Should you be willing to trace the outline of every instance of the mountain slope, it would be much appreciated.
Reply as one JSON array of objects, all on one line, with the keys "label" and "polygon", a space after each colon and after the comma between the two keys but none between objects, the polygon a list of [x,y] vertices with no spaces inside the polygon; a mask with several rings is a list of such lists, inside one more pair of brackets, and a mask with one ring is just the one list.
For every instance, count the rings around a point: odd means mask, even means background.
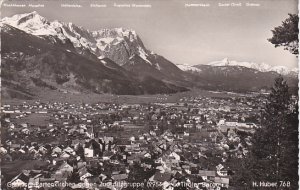
[{"label": "mountain slope", "polygon": [[291,74],[291,72],[298,72],[297,69],[290,69],[285,66],[271,66],[265,63],[244,62],[229,60],[228,58],[224,58],[224,59],[220,61],[216,61],[205,64],[203,65],[216,66],[237,66],[244,67],[257,70],[257,71],[264,72],[269,72],[271,71],[276,72],[280,74],[285,75]]},{"label": "mountain slope", "polygon": [[[9,25],[3,24],[1,28],[2,30],[2,71],[1,76],[4,88],[3,93],[6,97],[13,96],[27,98],[32,98],[37,94],[40,89],[49,90],[55,90],[67,92],[78,93],[85,91],[89,92],[100,93],[129,94],[160,93],[171,93],[187,89],[169,85],[161,81],[158,84],[156,79],[147,79],[149,83],[145,83],[145,80],[139,80],[132,74],[108,58],[98,59],[94,57],[90,58],[80,54],[71,46],[67,49],[59,43],[51,43],[52,39],[35,36],[20,30]],[[147,85],[152,82],[156,83],[155,87]]]},{"label": "mountain slope", "polygon": [[[196,86],[206,89],[213,90],[236,91],[243,92],[254,91],[258,91],[262,89],[268,90],[273,84],[275,78],[280,74],[272,71],[266,72],[262,72],[252,68],[248,68],[243,66],[222,66],[200,65],[196,65],[195,68],[198,69],[197,72],[193,71],[194,72],[188,71],[192,77],[192,80]],[[298,77],[291,75],[285,75],[284,77],[288,82],[289,86],[293,88],[297,88],[298,84]]]},{"label": "mountain slope", "polygon": [[269,89],[273,84],[274,79],[280,74],[284,76],[290,86],[291,87],[296,90],[298,83],[298,69],[289,69],[284,66],[271,66],[267,64],[263,63],[246,62],[234,61],[225,58],[220,61],[216,61],[205,64],[193,65],[187,65],[181,64],[177,65],[180,69],[192,76],[192,80],[197,87],[199,87],[214,90],[244,91],[255,91],[263,89]]},{"label": "mountain slope", "polygon": [[[23,14],[3,18],[1,22],[10,25],[28,33],[42,38],[49,39],[53,43],[57,43],[66,48],[70,48],[71,43],[75,50],[79,54],[92,58],[109,58],[117,64],[126,68],[136,73],[143,77],[150,76],[160,80],[163,79],[167,81],[177,80],[181,81],[184,79],[183,72],[172,63],[160,56],[153,53],[146,49],[142,41],[135,31],[121,28],[108,29],[104,29],[96,31],[90,31],[70,23],[65,23],[57,21],[53,21],[51,22],[41,16],[36,12],[29,13]],[[138,64],[143,64],[141,65],[149,64],[149,69],[142,72]]]},{"label": "mountain slope", "polygon": [[3,31],[2,38],[3,64],[2,77],[6,95],[19,94],[18,96],[31,98],[42,89],[76,93],[85,92],[122,94],[139,94],[172,93],[189,90],[187,88],[199,87],[205,89],[239,91],[254,91],[262,89],[268,89],[273,83],[274,78],[280,73],[285,75],[290,84],[297,86],[298,69],[291,70],[281,66],[272,67],[264,63],[258,64],[250,62],[244,62],[232,61],[227,58],[204,65],[175,65],[163,57],[152,52],[147,49],[135,31],[121,28],[103,29],[96,31],[90,31],[71,23],[65,23],[57,21],[49,21],[35,12],[3,18],[0,23]]},{"label": "mountain slope", "polygon": [[201,70],[192,65],[184,64],[176,64],[177,67],[183,71],[190,72],[201,72]]}]

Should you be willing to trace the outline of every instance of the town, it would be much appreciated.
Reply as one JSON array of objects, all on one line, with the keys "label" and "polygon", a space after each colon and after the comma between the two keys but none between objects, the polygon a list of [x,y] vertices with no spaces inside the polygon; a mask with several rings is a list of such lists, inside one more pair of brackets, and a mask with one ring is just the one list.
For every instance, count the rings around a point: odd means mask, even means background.
[{"label": "town", "polygon": [[266,95],[245,96],[234,97],[205,97],[201,96],[181,98],[177,103],[160,102],[131,104],[127,103],[113,103],[77,104],[58,102],[45,102],[37,101],[29,103],[25,102],[18,105],[5,104],[0,108],[3,114],[1,132],[1,144],[0,152],[1,156],[2,186],[8,189],[162,189],[167,190],[180,189],[228,189],[231,185],[237,163],[247,155],[249,146],[251,146],[251,136],[260,125],[260,115],[266,101]]}]

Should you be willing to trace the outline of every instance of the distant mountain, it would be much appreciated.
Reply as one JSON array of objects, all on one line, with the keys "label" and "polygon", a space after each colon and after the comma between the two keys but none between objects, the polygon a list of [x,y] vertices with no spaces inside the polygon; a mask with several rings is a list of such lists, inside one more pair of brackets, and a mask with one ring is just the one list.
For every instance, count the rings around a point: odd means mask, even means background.
[{"label": "distant mountain", "polygon": [[264,63],[259,64],[251,62],[245,62],[231,61],[227,58],[220,61],[217,61],[206,64],[192,65],[176,65],[184,71],[190,74],[193,78],[194,84],[198,87],[215,90],[246,91],[255,91],[263,89],[269,89],[272,84],[273,86],[274,79],[280,74],[284,75],[289,84],[292,88],[296,88],[298,85],[298,69],[289,69],[283,66],[276,66],[272,67]]},{"label": "distant mountain", "polygon": [[183,71],[194,72],[201,72],[201,69],[198,68],[192,65],[184,64],[176,64],[177,67]]},{"label": "distant mountain", "polygon": [[167,93],[173,93],[187,90],[186,88],[180,87],[173,84],[159,80],[150,76],[138,78],[131,72],[127,70],[108,58],[98,58],[90,52],[90,56],[79,53],[73,45],[67,41],[64,43],[52,43],[54,38],[49,38],[42,36],[36,36],[18,29],[10,25],[1,23],[1,36],[2,40],[1,44],[2,64],[1,74],[2,84],[2,94],[5,98],[9,97],[25,99],[31,99],[38,95],[39,91],[55,90],[57,91],[73,93],[87,92],[100,93],[127,94],[144,94]]},{"label": "distant mountain", "polygon": [[6,17],[2,19],[2,23],[7,24],[33,35],[48,38],[46,37],[52,38],[55,43],[58,39],[59,40],[64,43],[69,40],[80,53],[84,50],[89,50],[93,53],[98,57],[101,58],[105,57],[109,58],[118,64],[121,65],[125,64],[129,59],[132,56],[136,54],[140,56],[146,60],[147,51],[144,46],[142,42],[138,36],[135,31],[121,28],[109,29],[104,29],[97,31],[90,31],[81,27],[79,27],[72,23],[67,23],[56,21],[51,22],[34,11],[30,13],[15,15],[11,17]]},{"label": "distant mountain", "polygon": [[256,70],[262,72],[272,72],[272,71],[282,75],[290,75],[297,76],[299,72],[299,68],[289,69],[288,67],[284,66],[271,66],[265,63],[244,62],[242,62],[230,60],[230,62],[228,58],[224,58],[224,59],[220,61],[216,61],[205,64],[194,65],[180,64],[175,65],[180,68],[183,72],[184,71],[201,72],[201,69],[198,69],[204,65],[206,66],[219,67],[243,67]]},{"label": "distant mountain", "polygon": [[[169,81],[174,79],[179,80],[183,80],[183,72],[170,62],[161,56],[157,55],[146,49],[142,41],[134,30],[120,28],[108,29],[104,29],[96,31],[90,31],[81,27],[79,27],[72,23],[67,23],[56,21],[51,22],[41,16],[36,12],[31,12],[31,13],[15,15],[11,17],[6,17],[2,19],[2,23],[8,24],[25,32],[42,38],[49,39],[54,43],[64,44],[67,49],[71,43],[77,53],[90,57],[94,56],[100,59],[105,58],[109,58],[120,66],[127,65],[126,68],[140,75],[140,77],[151,76],[155,78],[164,79]],[[137,63],[143,65],[148,64],[148,70],[143,70],[142,74],[140,67]],[[70,51],[74,51],[71,48]],[[169,70],[171,67],[172,71]]]},{"label": "distant mountain", "polygon": [[290,69],[288,67],[284,66],[271,66],[265,63],[244,62],[229,60],[228,58],[224,58],[223,60],[211,62],[206,64],[197,65],[177,64],[177,65],[180,69],[184,71],[189,71],[200,72],[202,71],[198,68],[202,66],[200,65],[205,65],[215,67],[243,67],[253,69],[262,72],[271,72],[271,71],[284,75],[297,75],[299,71],[298,68]]},{"label": "distant mountain", "polygon": [[54,90],[69,93],[91,92],[96,93],[130,94],[134,95],[141,94],[174,93],[188,90],[196,87],[215,90],[246,91],[252,91],[270,87],[273,83],[274,78],[280,73],[284,74],[290,84],[297,85],[298,69],[290,70],[281,66],[272,67],[264,63],[260,64],[248,62],[239,62],[226,59],[209,63],[205,65],[176,65],[163,57],[147,49],[138,35],[134,30],[121,28],[103,29],[96,31],[90,31],[74,24],[57,21],[50,21],[34,12],[3,18],[0,23],[1,30],[2,68],[1,72],[2,86],[4,97],[33,98],[41,91]]},{"label": "distant mountain", "polygon": [[297,68],[293,69],[289,69],[288,67],[284,66],[271,66],[265,63],[244,62],[242,62],[231,60],[227,59],[229,58],[224,58],[224,59],[220,61],[216,61],[205,64],[203,65],[218,66],[239,66],[253,69],[257,70],[261,72],[268,72],[273,71],[283,75],[287,75],[291,73],[292,72],[298,72],[298,70]]}]

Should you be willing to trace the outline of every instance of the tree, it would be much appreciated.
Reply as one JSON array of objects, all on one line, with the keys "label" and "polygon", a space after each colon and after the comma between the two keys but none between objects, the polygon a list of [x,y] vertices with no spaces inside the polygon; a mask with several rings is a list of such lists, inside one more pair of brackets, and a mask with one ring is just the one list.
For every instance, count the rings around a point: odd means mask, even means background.
[{"label": "tree", "polygon": [[83,147],[80,143],[77,149],[77,155],[80,156],[81,159],[85,160],[84,148]]},{"label": "tree", "polygon": [[[282,77],[282,75],[275,79],[275,83],[269,96],[267,104],[262,114],[262,127],[256,131],[252,139],[253,146],[251,148],[249,162],[247,164],[250,169],[252,175],[251,179],[255,181],[267,181],[281,183],[278,181],[289,181],[290,183],[291,189],[298,189],[298,159],[297,155],[298,151],[298,120],[297,116],[298,112],[297,104],[292,104],[290,96],[288,92],[288,86]],[[290,108],[294,106],[295,110]]]},{"label": "tree", "polygon": [[[281,189],[285,188],[290,189],[298,189],[298,126],[299,122],[298,117],[298,98],[291,99],[290,95],[288,92],[289,88],[282,76],[280,76],[275,79],[275,83],[269,96],[267,104],[262,112],[261,124],[262,124],[261,128],[257,129],[252,138],[252,145],[249,156],[240,163],[240,169],[235,173],[235,177],[233,181],[235,186],[246,186],[253,189],[252,183],[260,181],[277,182],[277,188]],[[282,25],[277,27],[273,31],[273,37],[269,41],[277,47],[282,45],[287,50],[294,54],[298,55],[298,32],[299,34],[298,25],[299,19],[297,15],[289,14],[289,18],[283,21]],[[279,181],[283,181],[285,186],[281,187]]]},{"label": "tree", "polygon": [[67,182],[74,183],[78,183],[82,181],[80,181],[80,177],[78,171],[79,170],[75,170],[68,176],[67,181]]},{"label": "tree", "polygon": [[298,36],[299,31],[298,26],[299,19],[298,15],[294,14],[289,14],[289,18],[288,18],[282,22],[282,25],[274,28],[274,30],[272,30],[273,36],[273,37],[267,40],[276,46],[274,47],[284,47],[285,50],[289,50],[292,54],[298,55],[299,54],[298,49],[298,45],[299,41]]}]

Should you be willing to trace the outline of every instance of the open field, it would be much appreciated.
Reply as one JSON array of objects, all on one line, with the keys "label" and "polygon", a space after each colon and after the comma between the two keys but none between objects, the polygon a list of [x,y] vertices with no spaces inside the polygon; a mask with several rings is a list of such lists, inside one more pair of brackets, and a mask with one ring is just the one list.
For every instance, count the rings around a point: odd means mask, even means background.
[{"label": "open field", "polygon": [[[198,96],[209,97],[239,97],[247,95],[241,93],[223,92],[216,92],[204,90],[196,89],[192,89],[191,91],[172,94],[140,95],[124,95],[102,94],[87,93],[75,94],[65,93],[54,91],[41,92],[39,96],[34,100],[7,99],[7,100],[3,99],[2,102],[3,104],[7,103],[13,105],[17,105],[25,101],[29,103],[39,100],[43,102],[65,102],[78,104],[79,103],[96,103],[100,102],[113,103],[151,103],[155,102],[162,103],[168,102],[170,103],[175,102],[179,102],[180,99],[184,97],[194,97]],[[253,94],[246,94],[250,96],[253,96]]]}]

